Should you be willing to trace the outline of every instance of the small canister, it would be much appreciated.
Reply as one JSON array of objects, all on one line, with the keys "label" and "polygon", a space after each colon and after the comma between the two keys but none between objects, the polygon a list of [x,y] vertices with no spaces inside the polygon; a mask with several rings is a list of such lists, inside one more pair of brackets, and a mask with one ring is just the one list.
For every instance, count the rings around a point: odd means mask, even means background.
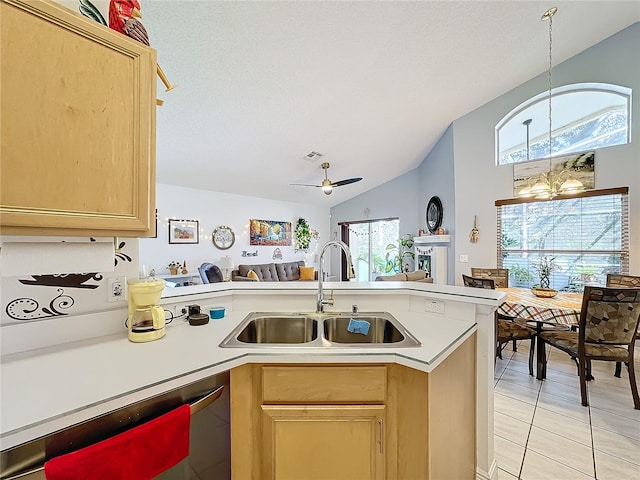
[{"label": "small canister", "polygon": [[219,319],[224,318],[225,312],[225,308],[223,307],[210,307],[209,311],[209,315],[211,319]]}]

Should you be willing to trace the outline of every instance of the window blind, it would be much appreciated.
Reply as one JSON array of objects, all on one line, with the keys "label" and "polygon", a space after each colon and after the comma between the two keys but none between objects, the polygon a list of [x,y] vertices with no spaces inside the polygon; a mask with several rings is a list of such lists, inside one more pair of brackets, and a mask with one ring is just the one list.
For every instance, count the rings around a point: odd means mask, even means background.
[{"label": "window blind", "polygon": [[590,191],[587,195],[542,201],[517,201],[518,199],[497,202],[497,233],[498,237],[497,266],[510,269],[510,285],[529,287],[540,283],[539,267],[542,260],[552,260],[551,287],[560,290],[581,291],[586,284],[605,284],[607,273],[629,273],[629,218],[627,189],[612,189],[600,192]]}]

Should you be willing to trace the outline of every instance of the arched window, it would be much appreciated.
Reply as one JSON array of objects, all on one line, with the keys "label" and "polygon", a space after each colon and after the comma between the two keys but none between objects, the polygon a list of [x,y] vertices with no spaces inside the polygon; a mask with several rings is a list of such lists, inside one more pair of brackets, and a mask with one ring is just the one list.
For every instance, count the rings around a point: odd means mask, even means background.
[{"label": "arched window", "polygon": [[[630,124],[631,88],[614,85],[597,83],[582,83],[558,87],[552,90],[552,156],[603,148],[610,146],[630,143]],[[496,126],[496,165],[502,165],[549,157],[549,115],[548,92],[544,92],[526,101],[507,114]],[[529,132],[527,141],[527,122]]]}]

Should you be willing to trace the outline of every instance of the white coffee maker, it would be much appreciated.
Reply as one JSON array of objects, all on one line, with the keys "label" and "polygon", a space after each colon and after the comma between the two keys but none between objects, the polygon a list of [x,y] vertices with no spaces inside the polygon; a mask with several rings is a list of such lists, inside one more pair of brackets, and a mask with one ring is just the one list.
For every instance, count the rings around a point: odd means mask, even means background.
[{"label": "white coffee maker", "polygon": [[162,338],[165,334],[165,318],[164,309],[156,304],[160,299],[165,286],[165,280],[152,278],[153,279],[132,279],[128,280],[128,337],[131,342],[148,342]]}]

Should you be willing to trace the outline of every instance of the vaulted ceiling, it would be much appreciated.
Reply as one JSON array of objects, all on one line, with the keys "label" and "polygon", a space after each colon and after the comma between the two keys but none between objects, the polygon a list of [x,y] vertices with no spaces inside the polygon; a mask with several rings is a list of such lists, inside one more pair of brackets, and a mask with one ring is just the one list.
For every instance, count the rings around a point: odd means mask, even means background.
[{"label": "vaulted ceiling", "polygon": [[[158,61],[171,82],[180,85],[167,94],[159,87],[158,96],[166,101],[157,114],[157,182],[286,201],[332,206],[418,167],[451,122],[544,71],[548,65],[548,24],[539,18],[552,5],[559,9],[553,20],[553,57],[555,65],[640,20],[640,3],[635,1],[563,1],[550,3],[534,1],[191,1],[150,0],[142,2],[143,22],[158,53]],[[332,181],[364,176],[361,182],[336,188],[329,197],[318,188],[289,186],[293,183],[321,184],[323,161],[330,162],[329,177]],[[313,160],[304,158],[311,150],[324,154]]]}]

